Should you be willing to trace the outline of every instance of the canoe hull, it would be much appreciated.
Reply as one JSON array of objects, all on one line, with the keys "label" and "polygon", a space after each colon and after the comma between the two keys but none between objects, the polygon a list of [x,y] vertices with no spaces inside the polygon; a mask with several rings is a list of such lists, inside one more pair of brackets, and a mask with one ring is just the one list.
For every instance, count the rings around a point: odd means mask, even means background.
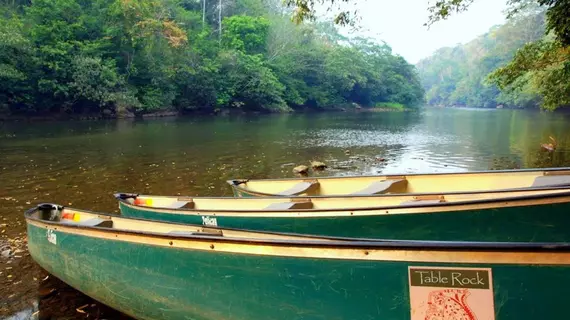
[{"label": "canoe hull", "polygon": [[570,203],[566,202],[552,204],[457,211],[421,213],[387,214],[381,209],[367,215],[358,214],[354,215],[346,214],[334,216],[297,216],[293,213],[285,213],[279,217],[252,213],[247,215],[226,215],[222,212],[206,213],[162,210],[154,208],[144,208],[119,202],[121,216],[193,224],[215,225],[221,227],[342,237],[451,241],[505,241],[528,242],[562,242],[570,240],[570,235],[567,228],[570,222]]},{"label": "canoe hull", "polygon": [[[357,196],[399,194],[423,194],[479,192],[486,191],[499,191],[519,189],[550,188],[570,185],[570,168],[538,168],[534,169],[501,170],[442,173],[408,174],[361,176],[331,176],[308,178],[252,179],[235,179],[227,181],[236,197],[299,196]],[[307,182],[311,182],[311,189],[305,189]]]},{"label": "canoe hull", "polygon": [[[409,275],[409,267],[491,268],[492,272],[493,303],[484,307],[496,317],[488,319],[561,319],[567,315],[566,290],[570,285],[570,266],[515,265],[482,263],[454,264],[447,263],[356,260],[277,256],[173,248],[145,243],[98,238],[56,230],[50,233],[46,228],[28,224],[29,249],[32,256],[42,267],[71,286],[100,301],[129,315],[142,319],[248,320],[335,319],[349,320],[374,319],[411,319]],[[465,302],[473,304],[468,298]]]}]

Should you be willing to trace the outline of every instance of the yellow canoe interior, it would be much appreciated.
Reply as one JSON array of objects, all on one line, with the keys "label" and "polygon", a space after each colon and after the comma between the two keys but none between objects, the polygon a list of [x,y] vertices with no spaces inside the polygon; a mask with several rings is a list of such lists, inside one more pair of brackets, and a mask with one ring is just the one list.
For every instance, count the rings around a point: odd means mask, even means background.
[{"label": "yellow canoe interior", "polygon": [[526,205],[537,203],[547,203],[556,201],[540,198],[550,196],[561,195],[556,202],[568,201],[570,197],[570,188],[555,188],[549,189],[515,190],[499,192],[471,193],[457,193],[433,195],[393,195],[358,197],[320,197],[316,198],[302,197],[287,198],[283,197],[207,198],[174,197],[149,195],[139,195],[135,198],[128,198],[123,200],[129,205],[133,205],[148,208],[172,210],[226,212],[262,212],[338,210],[349,210],[368,209],[421,207],[426,205],[449,204],[455,203],[465,205],[481,203],[478,207],[492,206],[488,203],[502,206],[507,200],[513,203],[524,201]]},{"label": "yellow canoe interior", "polygon": [[476,192],[528,188],[553,187],[570,186],[570,168],[563,169],[537,170],[515,170],[476,172],[436,174],[422,174],[400,175],[333,177],[308,178],[302,179],[271,179],[249,180],[231,180],[227,182],[245,195],[262,196],[327,196],[350,195],[358,196],[365,195],[412,193],[440,193],[463,192]]}]

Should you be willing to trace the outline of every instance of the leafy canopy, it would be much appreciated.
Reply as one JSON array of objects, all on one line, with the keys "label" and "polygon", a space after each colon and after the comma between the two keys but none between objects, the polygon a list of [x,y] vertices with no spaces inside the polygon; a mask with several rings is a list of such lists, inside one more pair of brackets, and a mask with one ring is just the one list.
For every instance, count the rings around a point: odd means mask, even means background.
[{"label": "leafy canopy", "polygon": [[399,103],[410,107],[423,103],[423,92],[413,66],[391,52],[387,45],[364,40],[347,39],[341,36],[332,23],[294,24],[279,0],[229,0],[201,2],[197,0],[38,0],[31,2],[2,2],[0,20],[0,112],[15,114],[86,113],[122,114],[127,113],[142,114],[166,110],[185,112],[217,112],[225,110],[284,112],[302,108],[322,109],[349,106],[355,103],[372,106],[378,103]]}]

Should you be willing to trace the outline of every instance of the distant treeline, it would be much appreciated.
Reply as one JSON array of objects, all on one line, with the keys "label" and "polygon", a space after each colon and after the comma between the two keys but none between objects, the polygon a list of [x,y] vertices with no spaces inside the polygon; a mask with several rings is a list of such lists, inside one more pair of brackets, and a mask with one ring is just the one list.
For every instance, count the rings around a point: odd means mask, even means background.
[{"label": "distant treeline", "polygon": [[545,15],[543,10],[527,12],[512,18],[505,25],[493,27],[489,32],[466,44],[450,48],[442,48],[430,57],[420,61],[417,65],[426,94],[427,103],[431,105],[494,108],[498,106],[522,108],[537,108],[541,101],[540,93],[529,84],[518,90],[505,90],[501,91],[493,81],[494,74],[498,68],[505,66],[512,60],[516,52],[526,44],[539,40],[544,36],[545,28]]},{"label": "distant treeline", "polygon": [[424,92],[415,69],[401,57],[393,54],[389,46],[364,39],[348,39],[341,36],[332,24],[317,23],[296,25],[290,22],[290,12],[283,8],[280,0],[205,0],[42,0],[0,1],[0,114],[19,115],[66,114],[141,114],[165,111],[192,112],[196,111],[215,112],[229,110],[285,112],[301,108],[329,108],[356,104],[370,106],[393,103],[411,107],[423,103]]}]

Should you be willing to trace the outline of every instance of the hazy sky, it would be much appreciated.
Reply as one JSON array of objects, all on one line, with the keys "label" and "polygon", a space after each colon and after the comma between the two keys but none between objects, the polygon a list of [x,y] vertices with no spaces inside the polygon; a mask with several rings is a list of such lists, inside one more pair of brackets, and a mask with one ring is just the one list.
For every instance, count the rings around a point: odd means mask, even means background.
[{"label": "hazy sky", "polygon": [[444,21],[439,22],[431,26],[429,30],[423,25],[428,19],[428,0],[358,0],[359,13],[362,19],[361,26],[369,30],[366,35],[386,41],[392,47],[394,52],[401,55],[411,63],[416,63],[421,59],[429,56],[436,50],[442,47],[455,45],[459,43],[465,43],[486,32],[494,25],[504,23],[505,19],[503,11],[506,7],[505,0],[476,0],[466,13],[456,14]]}]

